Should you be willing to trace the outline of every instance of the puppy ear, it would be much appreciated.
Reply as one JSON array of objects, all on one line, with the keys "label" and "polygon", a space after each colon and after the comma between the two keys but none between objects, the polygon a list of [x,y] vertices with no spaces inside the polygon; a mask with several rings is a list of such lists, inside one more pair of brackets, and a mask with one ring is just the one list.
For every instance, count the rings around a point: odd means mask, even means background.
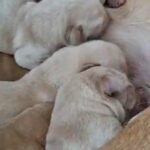
[{"label": "puppy ear", "polygon": [[104,76],[103,79],[103,90],[106,95],[112,98],[118,98],[126,109],[129,110],[133,109],[133,107],[135,106],[136,100],[136,96],[137,98],[134,87],[131,84],[127,86],[126,87],[125,83],[119,81],[121,80],[116,77],[108,76]]},{"label": "puppy ear", "polygon": [[80,24],[80,26],[74,27],[73,26],[68,28],[66,35],[66,41],[68,45],[78,45],[84,42],[85,40],[85,38],[83,32],[83,28]]}]

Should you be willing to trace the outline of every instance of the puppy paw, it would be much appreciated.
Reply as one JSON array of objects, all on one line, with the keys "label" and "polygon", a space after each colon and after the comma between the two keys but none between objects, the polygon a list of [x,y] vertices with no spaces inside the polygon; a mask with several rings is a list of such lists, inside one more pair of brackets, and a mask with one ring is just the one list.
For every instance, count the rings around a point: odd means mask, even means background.
[{"label": "puppy paw", "polygon": [[34,68],[42,63],[49,57],[49,53],[43,49],[33,48],[35,47],[25,46],[27,47],[23,47],[16,51],[15,55],[14,55],[16,63],[20,66],[22,67],[30,70]]},{"label": "puppy paw", "polygon": [[20,67],[25,68],[30,70],[34,68],[38,65],[40,64],[40,62],[38,63],[34,61],[33,60],[31,55],[25,55],[23,54],[19,51],[17,51],[14,56],[15,58],[16,63],[20,66]]}]

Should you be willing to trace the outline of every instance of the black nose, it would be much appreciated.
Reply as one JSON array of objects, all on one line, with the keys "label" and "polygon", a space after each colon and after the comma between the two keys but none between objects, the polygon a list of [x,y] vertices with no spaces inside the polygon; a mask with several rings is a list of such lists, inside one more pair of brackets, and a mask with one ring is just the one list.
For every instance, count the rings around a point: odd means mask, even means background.
[{"label": "black nose", "polygon": [[43,0],[41,0],[33,0],[38,3],[39,2]]},{"label": "black nose", "polygon": [[110,0],[106,0],[104,4],[104,7],[111,8],[113,8],[112,3],[111,5]]},{"label": "black nose", "polygon": [[127,1],[128,0],[119,1],[121,0],[106,0],[104,4],[104,7],[111,8],[118,8],[124,5]]}]

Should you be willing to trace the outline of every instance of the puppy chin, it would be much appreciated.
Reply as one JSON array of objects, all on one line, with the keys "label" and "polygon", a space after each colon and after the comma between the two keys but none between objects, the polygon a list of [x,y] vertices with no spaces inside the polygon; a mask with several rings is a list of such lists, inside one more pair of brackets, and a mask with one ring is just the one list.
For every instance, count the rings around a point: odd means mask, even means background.
[{"label": "puppy chin", "polygon": [[126,115],[126,113],[121,103],[117,100],[115,101],[114,99],[112,103],[109,99],[108,101],[103,101],[103,104],[107,107],[108,107],[111,112],[113,116],[119,120],[121,124],[125,121]]}]

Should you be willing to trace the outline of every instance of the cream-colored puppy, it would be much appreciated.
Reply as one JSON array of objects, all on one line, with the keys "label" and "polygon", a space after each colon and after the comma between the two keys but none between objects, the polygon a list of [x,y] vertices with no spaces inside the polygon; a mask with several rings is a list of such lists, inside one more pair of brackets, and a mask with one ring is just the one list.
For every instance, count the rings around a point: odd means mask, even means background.
[{"label": "cream-colored puppy", "polygon": [[34,1],[36,0],[0,0],[0,52],[8,53],[11,54],[13,53],[12,48],[12,41],[15,35],[16,29],[16,16],[21,6],[22,7],[25,3],[29,2]]},{"label": "cream-colored puppy", "polygon": [[120,46],[124,53],[126,57],[129,69],[129,75],[137,90],[141,97],[142,101],[142,103],[144,103],[148,101],[150,105],[150,66],[149,68],[150,60],[150,28],[150,17],[149,12],[150,4],[150,0],[127,0],[127,3],[122,8],[116,9],[109,9],[108,12],[112,19],[112,21],[107,29],[105,34],[104,35],[103,39],[110,41]]},{"label": "cream-colored puppy", "polygon": [[107,24],[108,20],[108,17],[102,4],[99,0],[90,0],[86,1],[82,0],[44,0],[38,3],[32,2],[27,3],[24,7],[21,8],[19,14],[18,12],[18,17],[17,30],[15,35],[13,48],[15,55],[15,59],[18,64],[24,68],[31,69],[38,65],[42,62],[48,57],[52,55],[59,48],[64,46],[73,45],[77,45],[89,39],[99,37],[101,33]]},{"label": "cream-colored puppy", "polygon": [[35,104],[45,101],[54,101],[57,90],[60,86],[68,80],[75,74],[85,69],[89,66],[94,65],[101,65],[111,67],[121,71],[126,72],[126,63],[123,55],[121,51],[118,47],[113,44],[101,41],[92,41],[94,42],[89,42],[76,47],[75,46],[62,49],[54,54],[54,55],[45,62],[31,71],[21,79],[15,82],[0,82],[0,125],[8,119],[16,115],[21,112],[28,107],[32,106]]},{"label": "cream-colored puppy", "polygon": [[122,128],[121,124],[125,121],[126,111],[132,109],[136,101],[136,98],[134,88],[125,75],[113,69],[102,67],[94,67],[77,75],[73,76],[73,78],[59,89],[56,99],[54,108],[52,114],[51,125],[50,125],[47,137],[46,150],[61,150],[59,149],[68,150],[95,150],[105,144],[109,140],[117,134]]}]

